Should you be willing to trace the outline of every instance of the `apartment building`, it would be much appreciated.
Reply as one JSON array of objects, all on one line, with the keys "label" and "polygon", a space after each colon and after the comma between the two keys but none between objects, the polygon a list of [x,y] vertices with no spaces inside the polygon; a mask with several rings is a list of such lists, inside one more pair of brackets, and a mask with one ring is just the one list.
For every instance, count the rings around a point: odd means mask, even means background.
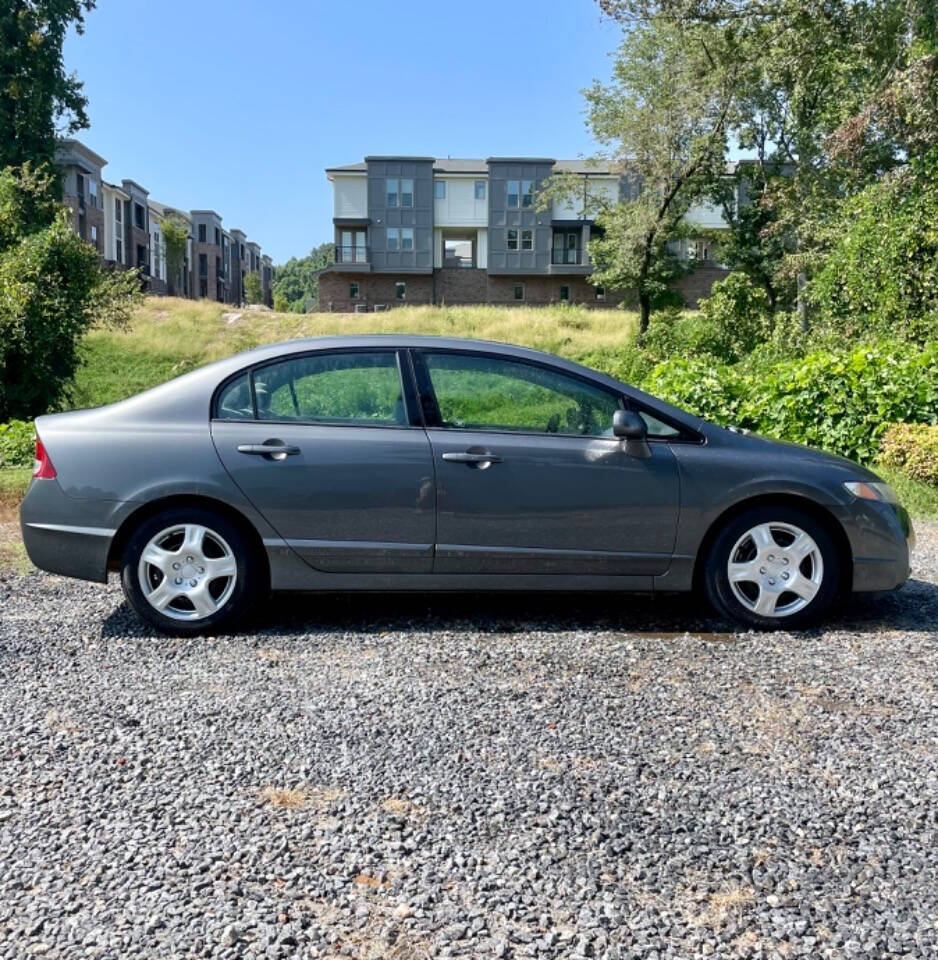
[{"label": "apartment building", "polygon": [[[328,311],[365,311],[405,304],[539,304],[566,302],[597,306],[616,305],[629,296],[629,291],[608,290],[593,283],[588,243],[597,228],[594,217],[597,209],[629,196],[630,185],[614,168],[586,162],[532,157],[491,157],[485,160],[371,155],[362,162],[325,170],[333,189],[335,262],[319,276],[319,308]],[[549,177],[561,173],[576,176],[583,185],[574,197],[539,211],[536,196]],[[703,264],[681,281],[681,293],[694,305],[727,270],[713,262]],[[687,216],[707,228],[722,218],[717,210],[702,205]],[[697,255],[697,248],[686,244],[676,252],[691,259]]]},{"label": "apartment building", "polygon": [[[96,247],[105,263],[117,269],[137,268],[145,290],[152,294],[214,299],[224,303],[239,304],[244,301],[244,279],[249,272],[257,273],[261,281],[264,304],[273,304],[273,268],[271,259],[240,230],[226,231],[220,214],[212,210],[184,210],[161,203],[151,198],[147,189],[135,181],[125,178],[119,185],[105,181],[103,175],[107,161],[79,141],[69,139],[60,141],[55,161],[61,172],[64,202],[71,212],[72,227],[78,235]],[[187,226],[189,237],[179,275],[171,277],[161,223],[167,217],[175,218]]]}]

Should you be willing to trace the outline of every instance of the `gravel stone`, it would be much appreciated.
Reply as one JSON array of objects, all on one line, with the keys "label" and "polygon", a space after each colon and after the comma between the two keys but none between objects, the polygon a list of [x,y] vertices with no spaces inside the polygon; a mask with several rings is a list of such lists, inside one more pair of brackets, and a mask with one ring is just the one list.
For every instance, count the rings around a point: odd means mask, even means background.
[{"label": "gravel stone", "polygon": [[0,576],[0,960],[247,958],[513,958],[932,957],[938,948],[938,525],[920,525],[913,580],[898,594],[856,599],[823,630],[804,633],[733,633],[690,599],[619,597],[280,597],[240,634],[189,640],[153,636],[129,611],[116,584],[85,584],[41,574]]}]

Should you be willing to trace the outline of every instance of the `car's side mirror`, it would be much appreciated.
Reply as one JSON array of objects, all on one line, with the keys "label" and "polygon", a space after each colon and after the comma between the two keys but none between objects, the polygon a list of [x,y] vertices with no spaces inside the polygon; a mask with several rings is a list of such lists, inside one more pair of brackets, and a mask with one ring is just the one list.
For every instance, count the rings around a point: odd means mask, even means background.
[{"label": "car's side mirror", "polygon": [[633,410],[621,410],[614,411],[613,420],[613,436],[626,442],[626,452],[631,456],[642,458],[650,457],[651,452],[647,442],[647,425],[641,416]]}]

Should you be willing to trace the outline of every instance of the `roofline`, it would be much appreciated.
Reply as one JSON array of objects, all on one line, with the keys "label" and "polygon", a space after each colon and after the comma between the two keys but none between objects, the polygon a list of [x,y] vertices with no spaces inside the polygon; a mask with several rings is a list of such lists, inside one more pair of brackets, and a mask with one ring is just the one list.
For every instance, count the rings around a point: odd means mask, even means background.
[{"label": "roofline", "polygon": [[106,166],[108,162],[105,158],[98,154],[79,140],[75,138],[65,138],[57,140],[57,145],[76,148],[99,166],[102,167]]},{"label": "roofline", "polygon": [[213,210],[209,209],[195,209],[191,211],[191,215],[211,215],[215,217],[220,221],[223,219],[220,214]]},{"label": "roofline", "polygon": [[485,159],[487,164],[498,163],[529,163],[554,164],[558,161],[554,158],[534,157],[489,157]]},{"label": "roofline", "polygon": [[128,178],[122,179],[122,184],[129,184],[134,187],[141,192],[149,196],[149,190],[137,182]]},{"label": "roofline", "polygon": [[399,155],[368,155],[364,157],[364,163],[369,163],[375,161],[393,161],[416,162],[424,162],[435,163],[438,158],[434,157]]}]

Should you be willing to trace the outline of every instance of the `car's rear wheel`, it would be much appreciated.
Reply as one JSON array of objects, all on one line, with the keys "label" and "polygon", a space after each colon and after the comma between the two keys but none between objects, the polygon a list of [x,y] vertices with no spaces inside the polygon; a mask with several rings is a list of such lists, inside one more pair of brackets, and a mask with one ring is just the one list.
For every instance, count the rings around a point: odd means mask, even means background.
[{"label": "car's rear wheel", "polygon": [[257,559],[239,526],[223,515],[205,509],[183,507],[166,510],[145,520],[132,535],[126,546],[121,563],[121,580],[125,596],[139,616],[167,634],[186,635],[216,631],[233,625],[247,613],[255,599],[260,581]]},{"label": "car's rear wheel", "polygon": [[801,628],[815,624],[830,608],[839,590],[842,566],[836,545],[824,525],[808,513],[786,506],[752,508],[732,518],[717,535],[706,562],[705,575],[708,597],[718,612],[747,627],[771,630]]}]

